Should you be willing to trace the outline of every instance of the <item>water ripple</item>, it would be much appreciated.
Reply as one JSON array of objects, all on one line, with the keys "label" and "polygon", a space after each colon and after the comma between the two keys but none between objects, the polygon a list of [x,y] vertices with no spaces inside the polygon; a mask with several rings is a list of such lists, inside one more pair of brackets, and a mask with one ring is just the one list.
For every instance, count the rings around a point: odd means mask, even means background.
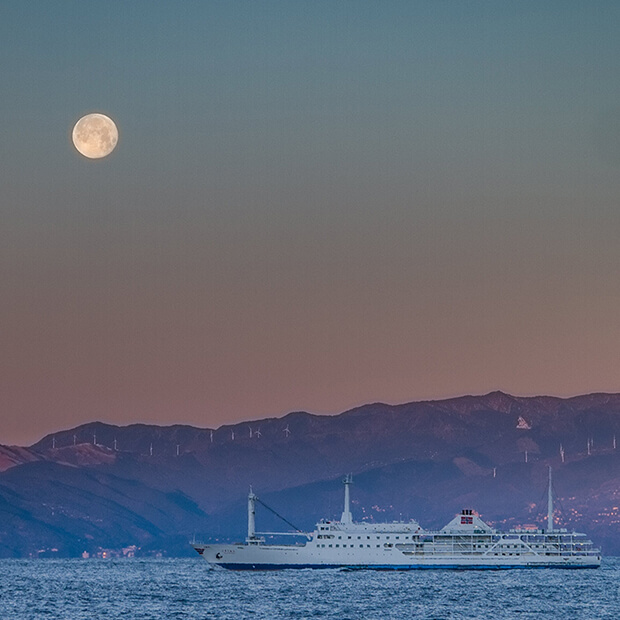
[{"label": "water ripple", "polygon": [[347,620],[416,618],[433,620],[472,619],[543,619],[564,617],[582,620],[620,618],[620,558],[606,558],[600,569],[566,571],[549,569],[493,571],[431,571],[389,572],[324,570],[320,571],[234,572],[210,569],[201,558],[168,560],[0,560],[0,619],[22,620],[67,618],[80,620],[122,618],[141,620],[162,618],[179,619],[309,619],[313,618]]}]

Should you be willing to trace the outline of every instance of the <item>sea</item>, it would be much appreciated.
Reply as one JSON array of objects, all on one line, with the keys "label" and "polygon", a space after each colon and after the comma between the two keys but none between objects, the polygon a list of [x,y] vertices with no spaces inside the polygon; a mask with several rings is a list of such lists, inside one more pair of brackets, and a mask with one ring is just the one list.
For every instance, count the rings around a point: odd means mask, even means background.
[{"label": "sea", "polygon": [[0,560],[0,619],[5,620],[50,619],[285,619],[469,619],[543,619],[580,620],[620,619],[620,558],[604,558],[601,568],[581,570],[531,569],[490,571],[482,570],[438,570],[395,572],[331,570],[289,570],[257,572],[236,572],[210,568],[202,558],[190,559],[67,559]]}]

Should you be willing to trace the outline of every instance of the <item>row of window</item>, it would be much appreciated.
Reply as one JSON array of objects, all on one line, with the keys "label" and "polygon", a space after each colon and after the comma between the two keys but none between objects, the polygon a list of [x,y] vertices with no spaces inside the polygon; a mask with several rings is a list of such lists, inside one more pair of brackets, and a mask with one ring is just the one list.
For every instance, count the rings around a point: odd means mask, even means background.
[{"label": "row of window", "polygon": [[[519,556],[522,554],[516,553],[496,552],[492,555],[499,556],[499,555],[506,556]],[[334,547],[338,548],[341,546],[338,544],[318,544],[317,546],[321,548],[325,548],[326,547],[330,548]],[[348,546],[344,543],[341,547],[345,548]],[[358,547],[362,548],[365,546],[361,543]],[[371,545],[366,544],[366,548],[371,548]],[[376,545],[376,548],[380,548],[382,545]],[[350,548],[354,548],[354,545],[349,545]],[[393,545],[389,545],[390,547]]]},{"label": "row of window", "polygon": [[[317,537],[319,539],[330,539],[334,538],[334,535],[318,534]],[[413,540],[413,536],[408,537],[403,535],[403,540]],[[384,538],[376,535],[375,540],[381,540]],[[352,540],[352,536],[347,536],[347,540]],[[366,540],[371,540],[371,536],[366,536]],[[395,540],[399,540],[401,536],[395,536]],[[340,540],[343,538],[340,534],[337,538]],[[389,535],[384,537],[389,541],[390,537]],[[362,539],[361,536],[357,536],[358,541]]]},{"label": "row of window", "polygon": [[[463,544],[468,544],[468,541],[434,540],[435,544],[443,545],[450,544],[462,545]],[[521,549],[525,547],[521,544],[515,544],[513,545],[501,543],[499,548],[508,549],[512,548],[517,549]],[[330,535],[324,535],[318,534],[317,539],[332,539],[336,536]],[[489,548],[491,544],[474,544],[472,548]],[[529,546],[536,549],[545,548],[545,545],[534,544]],[[390,540],[390,535],[384,537],[380,536],[375,537],[376,540]],[[414,540],[413,536],[408,537],[403,535],[403,540]],[[371,536],[366,536],[366,540],[371,540]],[[395,536],[394,539],[399,540],[401,536]],[[352,536],[347,536],[348,541],[352,539]],[[362,536],[357,536],[358,541],[362,539]],[[343,536],[338,536],[337,539],[342,540]],[[335,547],[339,547],[338,543]],[[426,541],[427,543],[432,541]],[[378,548],[381,545],[377,545]]]},{"label": "row of window", "polygon": [[[338,548],[341,546],[338,544],[333,545],[331,544],[319,544],[316,546],[323,548],[327,547],[330,548],[334,547]],[[350,548],[355,548],[355,545],[352,544],[348,546]],[[359,548],[364,548],[364,544],[359,544]],[[366,544],[366,548],[371,548],[371,544]],[[347,548],[347,547],[346,543],[342,545],[343,548]],[[381,545],[376,544],[376,548],[381,548]]]}]

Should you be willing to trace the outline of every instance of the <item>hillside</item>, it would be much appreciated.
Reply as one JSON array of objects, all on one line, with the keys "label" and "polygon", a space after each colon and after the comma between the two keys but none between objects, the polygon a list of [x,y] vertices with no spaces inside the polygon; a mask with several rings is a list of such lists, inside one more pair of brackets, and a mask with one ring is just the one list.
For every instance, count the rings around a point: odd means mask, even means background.
[{"label": "hillside", "polygon": [[[41,553],[72,555],[137,545],[144,552],[186,553],[186,540],[194,535],[242,538],[245,526],[245,497],[249,484],[269,504],[305,529],[320,517],[340,515],[342,494],[340,479],[345,472],[354,473],[353,506],[355,518],[381,520],[415,516],[426,527],[443,525],[462,507],[476,508],[487,521],[503,526],[541,522],[547,465],[554,466],[559,521],[587,532],[610,554],[620,554],[620,456],[613,443],[620,434],[620,394],[594,394],[565,399],[550,397],[522,398],[496,392],[485,395],[395,405],[371,404],[329,417],[301,412],[212,429],[178,425],[165,427],[137,424],[121,427],[95,422],[55,433],[26,448],[0,447],[0,556],[17,556]],[[268,513],[259,512],[258,519],[266,527],[277,527]]]}]

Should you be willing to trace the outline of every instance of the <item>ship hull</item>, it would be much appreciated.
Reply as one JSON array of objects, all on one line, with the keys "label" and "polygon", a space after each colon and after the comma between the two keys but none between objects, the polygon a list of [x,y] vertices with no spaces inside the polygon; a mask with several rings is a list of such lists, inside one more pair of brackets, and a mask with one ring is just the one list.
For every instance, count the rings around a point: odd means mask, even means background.
[{"label": "ship hull", "polygon": [[202,545],[194,544],[194,548],[209,564],[232,570],[330,569],[371,570],[391,571],[396,570],[442,569],[461,570],[497,570],[535,568],[563,568],[567,569],[596,568],[600,567],[600,557],[587,555],[515,555],[511,557],[482,555],[465,557],[445,556],[434,556],[430,555],[413,558],[395,549],[381,550],[377,554],[357,553],[353,550],[347,553],[333,554],[325,554],[323,550],[318,554],[313,549],[306,546],[268,545]]},{"label": "ship hull", "polygon": [[274,564],[258,564],[254,565],[242,564],[219,564],[219,566],[228,570],[249,570],[258,571],[300,569],[326,569],[357,570],[396,571],[431,570],[500,570],[553,568],[566,569],[583,569],[588,568],[592,569],[599,568],[598,564],[575,565],[571,564],[518,564],[508,565],[476,564],[462,565],[463,564],[447,564],[425,565],[421,564],[409,565],[367,565],[363,566],[312,564],[284,564],[280,565]]}]

